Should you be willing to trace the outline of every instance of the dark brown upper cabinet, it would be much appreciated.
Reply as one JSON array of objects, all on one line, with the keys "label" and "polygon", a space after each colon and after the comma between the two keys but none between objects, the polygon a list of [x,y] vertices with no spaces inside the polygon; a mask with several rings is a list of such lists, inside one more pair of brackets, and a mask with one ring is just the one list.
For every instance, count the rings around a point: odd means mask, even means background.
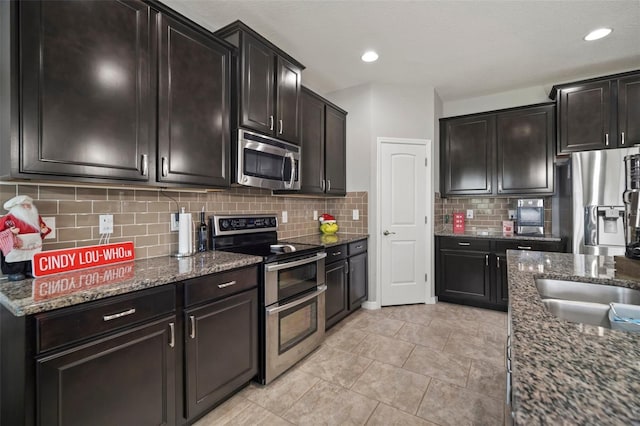
[{"label": "dark brown upper cabinet", "polygon": [[[301,163],[301,189],[295,193],[308,194],[346,195],[346,120],[347,112],[328,101],[306,87],[302,87],[301,102],[302,106],[301,137],[302,156]],[[292,193],[290,191],[278,191],[278,194]]]},{"label": "dark brown upper cabinet", "polygon": [[493,188],[494,171],[495,131],[495,115],[476,115],[468,117],[441,120],[441,183],[443,196],[468,195],[491,195]]},{"label": "dark brown upper cabinet", "polygon": [[555,106],[549,103],[451,118],[441,119],[441,196],[458,196],[551,194],[554,190],[554,164]]},{"label": "dark brown upper cabinet", "polygon": [[158,161],[158,181],[219,187],[230,186],[230,95],[231,51],[209,34],[199,31],[160,13],[159,66]]},{"label": "dark brown upper cabinet", "polygon": [[14,178],[47,179],[101,183],[132,183],[159,186],[191,186],[222,188],[230,185],[230,99],[232,46],[198,25],[156,2],[108,0],[97,2],[63,1],[2,2],[0,36],[3,41],[0,58],[0,88],[4,98],[0,112],[2,139],[11,142],[0,144],[0,176]]},{"label": "dark brown upper cabinet", "polygon": [[631,72],[554,86],[551,91],[550,98],[556,100],[557,106],[558,134],[557,153],[562,154],[581,151],[627,147],[640,142],[640,90],[640,71]]},{"label": "dark brown upper cabinet", "polygon": [[237,57],[234,67],[236,76],[233,83],[232,103],[234,111],[232,117],[232,126],[251,129],[296,144],[300,144],[301,100],[301,74],[305,67],[300,63],[240,21],[236,21],[214,33],[238,48]]},{"label": "dark brown upper cabinet", "polygon": [[31,174],[118,179],[144,182],[149,180],[150,151],[152,146],[153,98],[151,87],[152,48],[150,37],[150,9],[143,1],[128,1],[78,2],[46,1],[20,2],[12,12],[18,21],[20,45],[14,44],[11,58],[3,58],[3,62],[20,60],[19,66],[10,70],[14,73],[20,72],[21,130],[13,133],[12,174],[27,178]]},{"label": "dark brown upper cabinet", "polygon": [[555,109],[553,105],[549,104],[543,106],[523,109],[497,114],[497,194],[520,194],[549,193],[553,192],[554,160],[554,131]]}]

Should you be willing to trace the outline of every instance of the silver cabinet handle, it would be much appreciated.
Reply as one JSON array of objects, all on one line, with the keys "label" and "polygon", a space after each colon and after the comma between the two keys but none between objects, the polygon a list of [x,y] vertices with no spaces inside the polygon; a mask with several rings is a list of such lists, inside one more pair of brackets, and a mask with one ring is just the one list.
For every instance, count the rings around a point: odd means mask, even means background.
[{"label": "silver cabinet handle", "polygon": [[194,339],[196,337],[195,324],[195,316],[192,315],[189,317],[190,321],[190,338]]},{"label": "silver cabinet handle", "polygon": [[172,321],[170,324],[169,322],[170,332],[170,340],[169,345],[172,349],[175,345],[175,325]]},{"label": "silver cabinet handle", "polygon": [[458,242],[458,245],[461,246],[470,246],[471,243],[467,242]]},{"label": "silver cabinet handle", "polygon": [[348,262],[345,262],[344,265],[345,271],[345,275],[348,275],[349,273],[349,266]]},{"label": "silver cabinet handle", "polygon": [[357,245],[359,246],[355,246],[355,249],[361,249],[365,246],[361,245]]},{"label": "silver cabinet handle", "polygon": [[141,157],[141,172],[142,176],[147,176],[148,172],[148,156],[145,154],[144,153]]},{"label": "silver cabinet handle", "polygon": [[336,251],[338,252],[334,252],[332,255],[332,256],[336,256],[341,254],[341,251]]},{"label": "silver cabinet handle", "polygon": [[621,132],[621,145],[624,145],[625,143],[625,132]]},{"label": "silver cabinet handle", "polygon": [[395,232],[391,232],[387,230],[386,229],[383,233],[383,235],[387,236],[392,234],[396,234]]},{"label": "silver cabinet handle", "polygon": [[327,184],[328,186],[327,191],[330,192],[331,190],[331,181],[329,180],[327,180]]},{"label": "silver cabinet handle", "polygon": [[609,146],[609,135],[607,132],[605,135],[605,145],[608,146]]},{"label": "silver cabinet handle", "polygon": [[168,162],[166,157],[162,157],[162,176],[164,177],[168,176]]},{"label": "silver cabinet handle", "polygon": [[325,181],[323,178],[320,182],[322,192],[323,191],[324,193],[325,189]]},{"label": "silver cabinet handle", "polygon": [[103,321],[108,321],[126,316],[134,314],[137,310],[134,308],[132,308],[125,311],[119,313],[108,315],[103,316]]},{"label": "silver cabinet handle", "polygon": [[307,258],[296,261],[288,262],[283,262],[278,264],[270,265],[265,265],[265,272],[272,272],[277,271],[283,269],[288,269],[293,267],[315,262],[326,257],[327,256],[326,252],[321,252],[312,257]]},{"label": "silver cabinet handle", "polygon": [[278,132],[280,135],[283,134],[283,121],[281,118],[279,121],[279,132]]},{"label": "silver cabinet handle", "polygon": [[500,258],[501,257],[497,256],[497,267],[499,270],[500,266]]},{"label": "silver cabinet handle", "polygon": [[498,191],[501,192],[502,192],[502,184],[500,181],[498,184]]},{"label": "silver cabinet handle", "polygon": [[270,122],[270,130],[273,131],[274,129],[274,119],[272,114],[269,118]]},{"label": "silver cabinet handle", "polygon": [[516,247],[520,250],[530,250],[533,248],[530,246],[518,246]]},{"label": "silver cabinet handle", "polygon": [[237,283],[234,279],[234,281],[232,281],[221,284],[218,285],[218,288],[222,289],[227,287],[235,285]]},{"label": "silver cabinet handle", "polygon": [[326,285],[321,285],[323,286],[318,287],[316,291],[306,296],[296,300],[290,303],[286,303],[285,305],[271,308],[267,308],[266,311],[267,315],[270,316],[289,309],[293,308],[314,298],[320,295],[326,291],[327,287]]},{"label": "silver cabinet handle", "polygon": [[486,253],[485,258],[486,266],[489,266],[489,255],[487,254]]}]

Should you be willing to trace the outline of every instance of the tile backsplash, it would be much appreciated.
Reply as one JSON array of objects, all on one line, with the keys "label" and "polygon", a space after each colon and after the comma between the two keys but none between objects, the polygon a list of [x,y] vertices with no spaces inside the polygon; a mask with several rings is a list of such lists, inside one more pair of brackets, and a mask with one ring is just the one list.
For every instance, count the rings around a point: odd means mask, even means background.
[{"label": "tile backsplash", "polygon": [[[523,197],[512,198],[506,197],[471,198],[463,197],[459,197],[441,198],[440,193],[435,193],[434,204],[435,225],[436,229],[448,228],[452,227],[453,212],[462,212],[466,214],[466,210],[471,209],[474,211],[474,219],[465,219],[465,229],[480,231],[485,230],[502,231],[502,220],[508,220],[508,210],[516,210],[517,200]],[[552,227],[552,212],[551,207],[552,201],[552,197],[538,197],[544,199],[545,213],[545,223],[544,227],[546,233],[551,233]],[[525,198],[537,198],[535,197],[524,197]]]},{"label": "tile backsplash", "polygon": [[[328,213],[335,216],[341,232],[356,233],[368,233],[368,192],[352,192],[341,198],[307,198],[288,196],[272,196],[270,191],[255,188],[237,187],[226,191],[208,192],[150,189],[130,189],[126,187],[103,188],[0,182],[0,207],[7,200],[17,195],[28,195],[34,199],[34,203],[42,217],[56,217],[56,238],[44,240],[44,250],[85,246],[99,243],[100,237],[98,219],[99,214],[113,214],[114,230],[109,242],[133,241],[136,248],[136,258],[141,259],[169,255],[177,250],[178,232],[170,232],[170,214],[182,207],[193,215],[194,221],[198,221],[200,211],[204,207],[207,217],[214,213],[277,213],[279,220],[279,238],[283,239],[312,234],[319,232],[319,222],[312,217],[314,209],[319,214]],[[359,209],[359,220],[352,220],[353,209]],[[287,211],[288,223],[282,223],[282,211]],[[2,209],[0,216],[7,213]]]}]

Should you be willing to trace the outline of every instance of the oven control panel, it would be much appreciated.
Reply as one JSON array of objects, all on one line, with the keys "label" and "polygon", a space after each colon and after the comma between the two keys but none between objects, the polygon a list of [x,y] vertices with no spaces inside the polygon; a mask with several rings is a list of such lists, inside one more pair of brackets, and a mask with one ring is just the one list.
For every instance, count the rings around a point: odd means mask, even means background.
[{"label": "oven control panel", "polygon": [[240,216],[224,215],[215,215],[210,217],[211,223],[213,225],[214,235],[219,235],[268,231],[277,231],[277,215],[244,215]]}]

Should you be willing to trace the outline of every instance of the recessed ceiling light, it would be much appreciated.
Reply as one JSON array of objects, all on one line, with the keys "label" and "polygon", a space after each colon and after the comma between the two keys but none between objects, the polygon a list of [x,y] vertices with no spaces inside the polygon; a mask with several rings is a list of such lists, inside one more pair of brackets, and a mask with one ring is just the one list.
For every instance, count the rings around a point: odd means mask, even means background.
[{"label": "recessed ceiling light", "polygon": [[361,58],[363,62],[373,62],[377,60],[379,56],[378,55],[375,51],[368,51],[364,53]]},{"label": "recessed ceiling light", "polygon": [[584,40],[589,41],[597,40],[605,37],[609,35],[612,31],[612,29],[608,28],[600,28],[592,31],[584,37]]}]

